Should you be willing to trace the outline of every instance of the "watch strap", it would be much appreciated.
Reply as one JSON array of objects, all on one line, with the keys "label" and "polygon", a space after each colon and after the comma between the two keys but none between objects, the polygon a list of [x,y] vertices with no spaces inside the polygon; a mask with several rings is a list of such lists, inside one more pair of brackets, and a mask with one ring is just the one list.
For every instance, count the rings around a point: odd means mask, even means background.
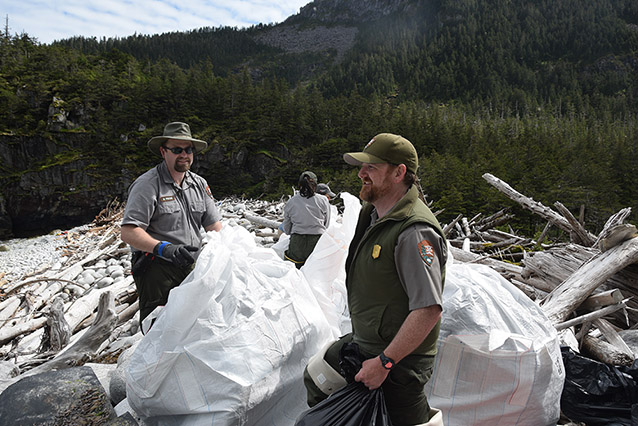
[{"label": "watch strap", "polygon": [[387,370],[391,370],[395,365],[395,361],[390,358],[386,356],[383,352],[379,355],[381,362],[382,366]]}]

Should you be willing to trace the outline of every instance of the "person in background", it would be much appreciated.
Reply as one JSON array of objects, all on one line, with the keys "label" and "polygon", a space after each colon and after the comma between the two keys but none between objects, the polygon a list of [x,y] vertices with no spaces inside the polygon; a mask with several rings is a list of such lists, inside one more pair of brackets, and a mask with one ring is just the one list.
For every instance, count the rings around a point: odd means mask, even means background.
[{"label": "person in background", "polygon": [[[325,196],[330,201],[336,197],[336,193],[332,192],[328,184],[321,183],[317,185],[317,193]],[[338,220],[338,210],[336,206],[330,203],[330,216],[332,221]]]},{"label": "person in background", "polygon": [[322,183],[317,184],[317,188],[316,192],[327,197],[329,201],[336,197],[336,193],[332,192],[328,184]]},{"label": "person in background", "polygon": [[286,234],[290,235],[289,247],[284,253],[285,259],[295,263],[297,268],[301,268],[313,250],[320,237],[326,230],[330,222],[330,206],[328,198],[323,196],[316,196],[317,184],[317,177],[312,171],[305,171],[299,176],[298,187],[299,191],[287,202],[284,208],[284,218],[281,228]]},{"label": "person in background", "polygon": [[163,158],[162,162],[136,179],[129,188],[128,198],[121,225],[121,239],[130,245],[132,250],[132,272],[139,297],[140,323],[157,307],[166,304],[170,290],[180,284],[193,268],[202,243],[202,228],[206,231],[221,231],[221,216],[209,187],[205,179],[190,171],[195,154],[207,148],[207,142],[192,138],[189,124],[174,121],[165,126],[163,135],[151,138],[147,145],[150,150]]},{"label": "person in background", "polygon": [[[442,312],[442,294],[447,256],[447,244],[440,224],[421,198],[417,183],[418,155],[413,145],[403,137],[388,133],[382,133],[375,136],[361,152],[343,154],[348,164],[360,166],[358,175],[362,182],[360,198],[364,201],[346,262],[346,281],[348,304],[352,326],[352,331],[311,359],[304,373],[304,380],[308,393],[308,405],[313,406],[328,396],[323,382],[340,370],[339,355],[342,346],[356,344],[364,360],[354,379],[370,389],[383,388],[389,415],[394,426],[425,424],[432,414],[423,387],[431,377]],[[336,375],[336,387],[346,385]]]}]

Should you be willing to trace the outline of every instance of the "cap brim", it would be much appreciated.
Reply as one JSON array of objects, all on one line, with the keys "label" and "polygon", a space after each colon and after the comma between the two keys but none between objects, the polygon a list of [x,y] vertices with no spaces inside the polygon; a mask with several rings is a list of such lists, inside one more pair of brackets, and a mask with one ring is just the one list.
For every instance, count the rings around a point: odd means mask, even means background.
[{"label": "cap brim", "polygon": [[160,156],[161,156],[160,148],[162,144],[166,141],[170,139],[177,140],[183,140],[192,142],[196,153],[198,153],[207,148],[208,144],[206,141],[204,141],[192,138],[182,137],[177,136],[173,137],[157,136],[152,138],[148,141],[147,145],[150,151]]},{"label": "cap brim", "polygon": [[364,163],[376,164],[383,163],[388,163],[380,158],[370,154],[363,152],[355,152],[353,153],[347,153],[343,155],[344,161],[349,164],[353,165],[358,166]]}]

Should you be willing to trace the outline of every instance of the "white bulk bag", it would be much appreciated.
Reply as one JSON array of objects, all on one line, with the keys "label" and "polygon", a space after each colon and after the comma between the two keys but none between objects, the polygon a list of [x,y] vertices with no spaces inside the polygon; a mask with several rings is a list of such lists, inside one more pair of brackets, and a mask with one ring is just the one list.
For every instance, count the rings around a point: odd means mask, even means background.
[{"label": "white bulk bag", "polygon": [[482,265],[453,263],[449,261],[443,295],[444,308],[433,375],[426,387],[429,404],[443,411],[443,421],[446,426],[489,425],[528,425],[532,426],[555,425],[560,416],[560,400],[565,376],[557,332],[539,307],[522,292],[489,267]]},{"label": "white bulk bag", "polygon": [[310,286],[324,314],[332,327],[333,335],[333,341],[352,331],[347,304],[347,294],[345,284],[346,273],[345,266],[349,245],[353,237],[361,208],[360,200],[349,193],[343,192],[340,195],[344,202],[344,210],[340,223],[332,220],[329,227],[319,240],[313,251],[300,270],[304,275]]},{"label": "white bulk bag", "polygon": [[[347,304],[347,297],[345,285],[345,263],[350,242],[353,238],[361,206],[359,199],[346,192],[341,192],[340,196],[344,202],[344,212],[338,219],[336,213],[332,211],[330,224],[326,231],[319,239],[313,251],[300,270],[308,282],[313,293],[331,326],[334,340],[351,331],[351,326]],[[278,242],[271,247],[283,259],[289,244],[289,236],[283,233]],[[331,209],[337,209],[331,205]]]},{"label": "white bulk bag", "polygon": [[308,360],[332,335],[331,328],[302,273],[292,263],[281,260],[273,250],[256,246],[253,235],[241,227],[225,226],[220,233],[211,232],[194,270],[180,286],[171,291],[167,305],[160,312],[153,326],[132,355],[127,373],[127,399],[133,410],[150,424],[211,425],[292,425],[299,414],[306,408],[302,372]]}]

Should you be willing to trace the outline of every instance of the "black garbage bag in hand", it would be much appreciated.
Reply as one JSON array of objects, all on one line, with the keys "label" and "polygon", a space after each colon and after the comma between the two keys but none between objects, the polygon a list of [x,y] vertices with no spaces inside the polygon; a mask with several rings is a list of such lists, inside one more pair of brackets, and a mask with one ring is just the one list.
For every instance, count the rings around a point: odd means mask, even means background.
[{"label": "black garbage bag in hand", "polygon": [[363,384],[353,380],[360,369],[365,358],[361,353],[357,344],[351,342],[343,345],[340,350],[339,361],[341,373],[349,384],[336,391],[326,399],[302,414],[294,426],[392,426],[386,405],[383,389],[370,390]]},{"label": "black garbage bag in hand", "polygon": [[339,357],[340,374],[346,379],[347,383],[351,383],[355,381],[354,378],[362,367],[362,364],[365,358],[360,352],[358,344],[351,342],[345,344],[340,348]]},{"label": "black garbage bag in hand", "polygon": [[371,391],[359,382],[352,382],[334,393],[329,397],[304,413],[296,422],[294,426],[392,426],[387,410],[382,387]]}]

